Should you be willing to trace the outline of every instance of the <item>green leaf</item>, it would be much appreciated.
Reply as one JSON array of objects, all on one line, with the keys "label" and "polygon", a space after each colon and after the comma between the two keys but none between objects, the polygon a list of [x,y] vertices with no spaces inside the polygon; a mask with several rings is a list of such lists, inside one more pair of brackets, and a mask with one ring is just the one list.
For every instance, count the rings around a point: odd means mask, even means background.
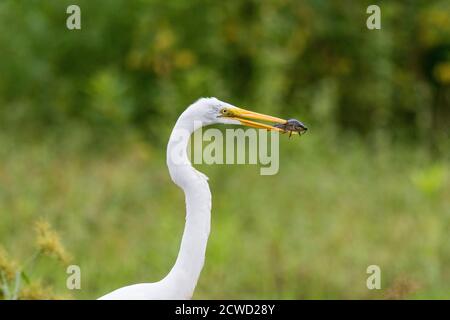
[{"label": "green leaf", "polygon": [[30,280],[28,276],[25,271],[21,271],[21,277],[25,282],[25,283],[29,285],[31,281]]}]

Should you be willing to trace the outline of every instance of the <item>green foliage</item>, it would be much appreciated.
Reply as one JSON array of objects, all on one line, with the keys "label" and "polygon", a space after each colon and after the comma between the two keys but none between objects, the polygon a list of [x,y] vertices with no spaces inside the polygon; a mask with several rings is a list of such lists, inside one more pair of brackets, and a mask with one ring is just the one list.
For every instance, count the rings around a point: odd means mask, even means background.
[{"label": "green foliage", "polygon": [[0,3],[0,29],[13,31],[0,34],[0,105],[0,122],[2,126],[25,127],[50,131],[71,122],[80,122],[95,135],[102,133],[121,135],[126,128],[136,128],[156,139],[161,126],[154,124],[174,118],[190,103],[201,96],[215,96],[239,105],[253,106],[262,111],[297,116],[315,124],[325,121],[343,130],[349,130],[368,135],[382,133],[397,137],[413,138],[426,143],[448,135],[450,116],[448,112],[450,75],[450,10],[448,1],[380,2],[382,13],[382,30],[370,31],[365,26],[369,1],[321,1],[305,0],[255,1],[249,0],[225,2],[197,0],[193,1],[123,0],[76,1],[82,11],[82,31],[70,31],[65,28],[66,7],[74,1],[55,1],[5,0]]},{"label": "green foliage", "polygon": [[[249,165],[203,165],[198,168],[209,176],[213,196],[212,229],[204,267],[194,298],[442,298],[448,293],[450,253],[448,234],[450,226],[450,184],[448,163],[431,158],[425,150],[398,145],[373,149],[357,138],[347,137],[335,140],[326,135],[308,133],[300,139],[280,137],[280,172],[273,176],[260,176],[258,167]],[[68,291],[65,286],[67,274],[60,267],[48,262],[35,265],[34,279],[41,278],[59,294],[70,294],[76,298],[96,298],[116,288],[134,283],[157,281],[166,275],[175,261],[184,225],[185,204],[182,192],[172,183],[166,170],[164,148],[154,148],[139,140],[129,141],[112,150],[93,153],[83,148],[78,139],[83,139],[79,131],[74,131],[71,138],[67,137],[62,141],[47,140],[9,144],[9,136],[0,136],[0,156],[2,163],[0,178],[0,189],[0,242],[17,256],[31,255],[33,248],[28,226],[41,215],[57,226],[81,270],[81,290]],[[373,264],[380,265],[382,272],[382,289],[371,291],[366,288],[366,267]]]},{"label": "green foliage", "polygon": [[427,195],[432,195],[442,191],[445,184],[447,174],[446,169],[447,168],[442,165],[435,164],[427,169],[419,170],[412,175],[412,180],[417,188],[422,192]]},{"label": "green foliage", "polygon": [[[374,1],[273,0],[269,1],[141,0],[1,0],[0,5],[0,244],[16,257],[33,256],[33,240],[28,228],[37,217],[44,216],[61,230],[82,271],[82,291],[69,292],[78,298],[95,298],[125,284],[160,280],[174,263],[184,223],[184,197],[165,172],[165,145],[171,128],[182,110],[200,96],[211,96],[261,112],[303,120],[311,130],[301,140],[283,141],[279,175],[261,177],[254,166],[200,166],[210,177],[213,200],[212,230],[205,266],[194,298],[441,298],[448,294],[450,251],[448,232],[450,227],[449,140],[450,114],[450,6],[447,0],[378,1],[382,11],[382,30],[369,31],[366,27],[366,7]],[[18,281],[29,284],[23,295],[30,298],[49,297],[51,284],[55,292],[67,294],[65,271],[48,261],[36,265],[34,278],[12,272],[16,267],[0,254],[2,273],[2,296],[10,297]],[[368,291],[365,285],[367,265],[378,264],[383,269],[382,291]],[[82,30],[70,32],[65,26],[68,4],[81,6]],[[52,241],[40,242],[51,248]]]}]

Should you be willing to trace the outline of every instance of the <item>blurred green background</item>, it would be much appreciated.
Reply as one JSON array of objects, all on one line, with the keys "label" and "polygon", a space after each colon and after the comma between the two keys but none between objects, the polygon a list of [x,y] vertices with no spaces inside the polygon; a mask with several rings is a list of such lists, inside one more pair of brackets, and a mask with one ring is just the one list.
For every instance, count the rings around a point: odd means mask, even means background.
[{"label": "blurred green background", "polygon": [[[311,128],[301,139],[280,137],[280,174],[260,177],[258,166],[198,166],[209,176],[213,199],[212,228],[205,265],[193,298],[280,298],[293,299],[330,298],[449,298],[450,286],[450,151],[450,3],[446,1],[318,1],[280,0],[264,1],[100,0],[92,1],[0,0],[0,219],[0,244],[16,259],[23,262],[35,249],[32,223],[42,217],[51,222],[82,271],[82,290],[67,291],[65,267],[44,257],[29,277],[53,287],[58,294],[91,299],[127,284],[157,281],[166,275],[176,259],[184,224],[184,195],[171,181],[165,168],[165,144],[178,115],[191,103],[202,96],[213,96],[238,106],[283,117],[300,119]],[[71,4],[80,5],[82,30],[70,31],[66,28],[66,7]],[[382,30],[368,30],[366,7],[371,4],[381,5]],[[373,264],[382,267],[382,290],[368,290],[366,268]]]}]

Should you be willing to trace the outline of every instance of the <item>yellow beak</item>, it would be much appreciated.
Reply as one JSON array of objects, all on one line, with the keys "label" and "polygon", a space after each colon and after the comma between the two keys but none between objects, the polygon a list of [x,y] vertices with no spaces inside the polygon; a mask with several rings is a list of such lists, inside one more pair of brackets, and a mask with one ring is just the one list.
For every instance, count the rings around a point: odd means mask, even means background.
[{"label": "yellow beak", "polygon": [[[286,124],[287,120],[276,117],[255,112],[236,107],[232,107],[227,109],[227,114],[222,116],[232,119],[237,120],[243,125],[256,128],[263,129],[272,130],[281,132],[285,132],[280,128],[274,127],[273,125],[261,123],[251,120],[260,120],[280,124]],[[292,133],[297,134],[297,131]]]}]

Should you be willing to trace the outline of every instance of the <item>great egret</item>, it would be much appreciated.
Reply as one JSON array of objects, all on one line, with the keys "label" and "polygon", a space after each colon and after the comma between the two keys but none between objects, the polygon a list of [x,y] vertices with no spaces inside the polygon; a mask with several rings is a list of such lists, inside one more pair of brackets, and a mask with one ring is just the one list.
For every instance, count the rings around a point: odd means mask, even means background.
[{"label": "great egret", "polygon": [[225,124],[240,124],[252,127],[285,132],[282,128],[267,124],[259,123],[251,120],[260,120],[272,122],[278,124],[287,124],[286,120],[242,109],[221,101],[215,98],[201,98],[186,109],[178,119],[172,132],[167,147],[167,164],[171,178],[185,193],[186,211],[186,221],[180,248],[175,264],[167,276],[158,282],[136,284],[120,288],[98,299],[130,299],[134,300],[143,299],[191,299],[204,263],[206,247],[210,231],[211,196],[206,176],[192,167],[187,154],[187,149],[190,136],[193,132],[201,127],[218,123]]}]

